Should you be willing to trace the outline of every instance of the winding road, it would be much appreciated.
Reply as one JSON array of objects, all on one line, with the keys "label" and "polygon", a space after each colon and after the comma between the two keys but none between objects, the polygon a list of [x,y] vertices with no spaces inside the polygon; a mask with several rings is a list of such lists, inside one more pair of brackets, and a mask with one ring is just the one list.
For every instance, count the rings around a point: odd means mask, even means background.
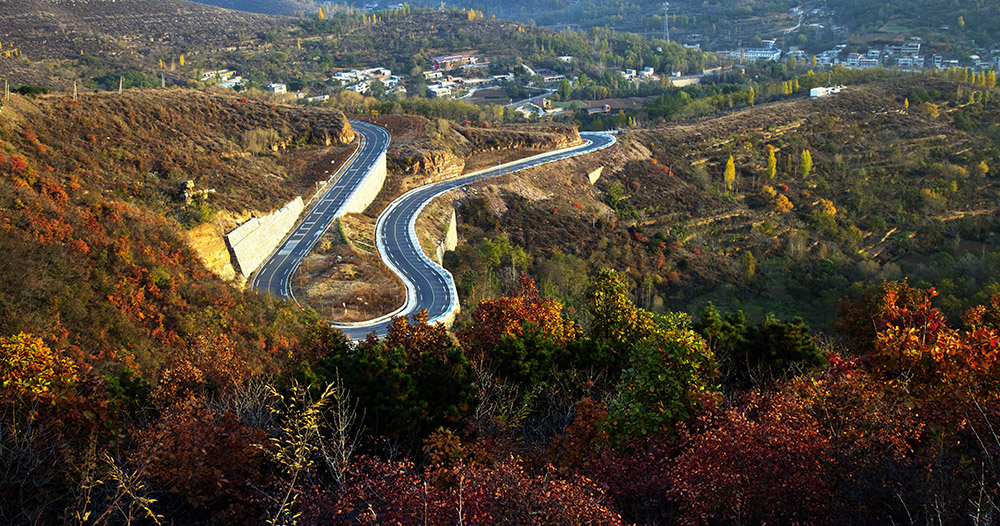
[{"label": "winding road", "polygon": [[341,216],[354,195],[389,146],[390,134],[384,128],[361,121],[350,120],[350,125],[361,137],[361,145],[345,163],[343,173],[331,184],[256,272],[251,283],[252,288],[262,293],[288,298],[294,298],[290,283],[296,269],[334,219]]},{"label": "winding road", "polygon": [[[604,133],[580,132],[583,144],[534,156],[414,189],[391,202],[378,218],[376,226],[376,244],[381,258],[404,283],[407,293],[404,305],[392,313],[366,322],[333,324],[353,340],[361,340],[373,331],[383,337],[393,316],[409,316],[423,308],[428,311],[430,321],[442,320],[454,314],[458,305],[454,279],[448,271],[428,258],[420,248],[415,229],[416,220],[423,208],[434,198],[448,191],[486,179],[606,148],[615,142],[614,136]],[[342,215],[345,205],[388,146],[389,134],[381,127],[358,121],[350,121],[353,128],[361,133],[364,143],[352,159],[348,160],[347,169],[325,193],[259,270],[250,285],[256,290],[282,297],[293,297],[290,280],[299,264],[334,219]]]},{"label": "winding road", "polygon": [[434,198],[451,190],[486,179],[606,148],[616,141],[609,133],[580,133],[585,142],[580,145],[530,157],[456,178],[419,187],[394,200],[379,217],[376,227],[376,242],[381,258],[403,281],[407,290],[407,300],[403,307],[390,315],[356,324],[334,324],[353,340],[360,340],[373,330],[380,336],[384,335],[392,316],[408,316],[422,309],[427,309],[430,321],[440,320],[453,314],[458,304],[455,282],[450,272],[428,258],[420,248],[415,229],[415,222],[423,208]]}]

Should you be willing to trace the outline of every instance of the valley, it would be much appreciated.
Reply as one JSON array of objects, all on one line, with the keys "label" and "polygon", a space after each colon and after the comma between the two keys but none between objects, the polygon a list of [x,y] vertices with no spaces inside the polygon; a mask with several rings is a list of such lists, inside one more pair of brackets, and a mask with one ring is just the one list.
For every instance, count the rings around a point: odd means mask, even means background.
[{"label": "valley", "polygon": [[915,1],[872,8],[849,3],[710,2],[671,4],[671,39],[663,38],[659,4],[605,2],[352,5],[289,0],[267,4],[218,0],[226,9],[186,1],[35,0],[0,5],[0,397],[0,524],[605,524],[991,524],[1000,508],[995,422],[1000,413],[1000,182],[1000,112],[989,7],[957,1],[947,18],[966,17],[963,27],[927,17],[940,3]]}]

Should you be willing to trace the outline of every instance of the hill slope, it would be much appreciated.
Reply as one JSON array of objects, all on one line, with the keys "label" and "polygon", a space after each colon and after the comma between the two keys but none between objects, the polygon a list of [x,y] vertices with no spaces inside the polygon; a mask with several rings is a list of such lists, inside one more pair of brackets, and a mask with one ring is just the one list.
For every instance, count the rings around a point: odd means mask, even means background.
[{"label": "hill slope", "polygon": [[[522,268],[531,271],[557,297],[579,307],[583,292],[563,277],[609,267],[623,269],[636,286],[641,305],[691,311],[706,300],[752,311],[804,316],[824,327],[840,298],[868,282],[910,276],[937,285],[951,315],[984,298],[971,296],[983,282],[993,283],[989,253],[1000,248],[1000,238],[993,234],[1000,220],[995,204],[1000,188],[991,174],[999,153],[995,119],[1000,107],[983,89],[934,77],[890,79],[850,88],[836,96],[819,100],[802,98],[754,107],[698,122],[631,132],[622,137],[621,151],[650,153],[619,164],[609,159],[594,195],[579,191],[594,164],[559,173],[538,169],[533,184],[541,191],[524,191],[524,177],[493,192],[494,183],[481,185],[478,196],[464,199],[459,209],[460,229],[469,245],[458,250],[448,267],[459,280],[459,294],[497,290],[486,278],[502,269],[491,269],[476,255],[482,239],[505,235],[534,259]],[[766,176],[767,144],[776,148],[776,173],[773,180]],[[728,190],[723,176],[728,157],[734,158],[733,190]],[[803,177],[803,150],[810,152],[812,169]]]},{"label": "hill slope", "polygon": [[199,3],[229,9],[255,13],[275,15],[291,15],[298,11],[315,12],[319,7],[319,3],[312,0],[195,0]]},{"label": "hill slope", "polygon": [[[149,90],[82,96],[79,102],[52,96],[31,100],[15,96],[0,112],[0,254],[0,334],[29,332],[79,356],[78,360],[111,375],[127,367],[153,383],[174,358],[194,349],[208,360],[206,341],[227,342],[216,349],[250,370],[275,364],[267,348],[292,346],[303,329],[298,313],[252,294],[244,297],[237,289],[212,275],[188,246],[181,224],[192,226],[217,218],[231,223],[255,210],[270,211],[326,176],[321,172],[301,173],[295,159],[335,144],[354,137],[343,115],[333,110],[300,110],[187,90]],[[195,190],[215,190],[211,195],[186,202],[181,192],[187,179],[195,181]],[[283,317],[280,336],[270,332],[274,316]]]},{"label": "hill slope", "polygon": [[165,48],[175,56],[186,48],[195,49],[240,45],[255,40],[259,34],[283,19],[223,9],[183,0],[137,0],[126,2],[107,0],[72,1],[66,0],[19,0],[0,2],[0,42],[5,50],[18,49],[21,56],[13,58],[0,56],[0,77],[21,83],[43,81],[61,76],[57,67],[42,68],[36,62],[45,59],[86,59],[91,67],[107,62],[136,66],[146,61],[150,67],[158,61],[150,57]]}]

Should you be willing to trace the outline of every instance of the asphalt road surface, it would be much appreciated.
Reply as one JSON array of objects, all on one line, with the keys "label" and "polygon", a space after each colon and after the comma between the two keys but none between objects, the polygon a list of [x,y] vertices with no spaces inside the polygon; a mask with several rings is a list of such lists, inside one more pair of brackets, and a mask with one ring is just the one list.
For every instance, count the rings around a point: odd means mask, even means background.
[{"label": "asphalt road surface", "polygon": [[365,122],[350,120],[351,127],[362,136],[363,144],[348,161],[345,171],[334,181],[266,261],[260,266],[251,283],[251,287],[261,293],[293,299],[290,281],[296,269],[334,219],[343,215],[345,206],[375,164],[388,148],[390,134],[384,128]]},{"label": "asphalt road surface", "polygon": [[[430,184],[413,190],[394,200],[379,217],[376,229],[376,240],[381,259],[405,282],[407,289],[407,302],[396,315],[410,315],[421,309],[427,309],[431,322],[451,313],[458,301],[453,278],[448,271],[430,260],[420,249],[415,232],[415,221],[423,207],[435,197],[453,189],[486,179],[598,150],[610,146],[616,141],[611,134],[582,132],[581,137],[587,142],[578,146],[535,156],[449,180]],[[365,323],[345,325],[334,324],[353,340],[363,340],[367,334],[374,331],[381,337],[385,335],[390,319],[382,318]]]}]

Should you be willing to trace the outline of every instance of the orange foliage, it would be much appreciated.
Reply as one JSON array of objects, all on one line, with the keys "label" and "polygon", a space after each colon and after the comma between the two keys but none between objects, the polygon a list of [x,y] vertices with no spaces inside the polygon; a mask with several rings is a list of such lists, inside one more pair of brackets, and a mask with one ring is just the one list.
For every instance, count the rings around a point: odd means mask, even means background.
[{"label": "orange foliage", "polygon": [[576,339],[581,332],[574,322],[561,316],[562,304],[553,300],[540,297],[537,287],[534,281],[522,273],[516,289],[506,296],[482,301],[473,313],[471,326],[460,333],[459,338],[470,357],[485,358],[504,336],[516,338],[520,336],[526,324],[531,324],[537,327],[543,336],[551,339],[560,346]]},{"label": "orange foliage", "polygon": [[406,317],[394,317],[387,329],[387,334],[384,341],[389,348],[400,348],[405,350],[411,362],[415,362],[419,360],[422,353],[428,353],[432,358],[445,359],[448,351],[452,346],[452,341],[446,327],[439,323],[432,325],[428,323],[428,314],[426,310],[421,310],[412,316],[413,321]]}]

